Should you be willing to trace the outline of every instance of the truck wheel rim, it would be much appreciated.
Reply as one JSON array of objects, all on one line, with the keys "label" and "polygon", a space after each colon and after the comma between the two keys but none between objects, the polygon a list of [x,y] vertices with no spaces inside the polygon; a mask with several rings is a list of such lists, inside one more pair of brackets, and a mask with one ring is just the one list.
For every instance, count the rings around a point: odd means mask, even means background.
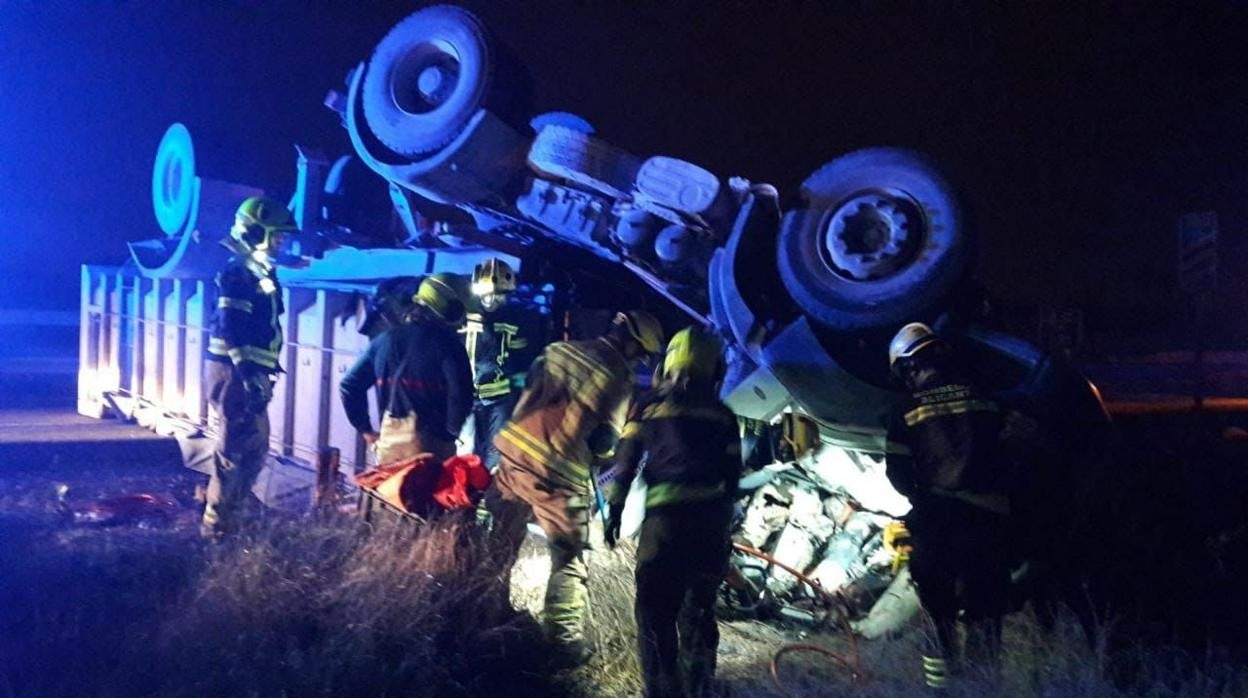
[{"label": "truck wheel rim", "polygon": [[454,94],[459,79],[460,67],[459,57],[452,46],[443,41],[431,41],[414,46],[404,57],[396,68],[391,83],[391,97],[395,105],[404,112],[414,115],[427,114],[438,109]]},{"label": "truck wheel rim", "polygon": [[823,261],[830,271],[847,280],[860,282],[877,280],[891,276],[905,269],[916,257],[926,236],[922,207],[904,192],[888,190],[872,190],[854,193],[828,214],[823,225],[823,242],[821,249]]}]

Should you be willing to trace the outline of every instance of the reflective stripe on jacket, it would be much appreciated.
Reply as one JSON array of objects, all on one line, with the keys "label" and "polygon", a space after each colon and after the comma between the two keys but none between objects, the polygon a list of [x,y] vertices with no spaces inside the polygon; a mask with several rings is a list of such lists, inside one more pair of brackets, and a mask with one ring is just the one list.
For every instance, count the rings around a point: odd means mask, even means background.
[{"label": "reflective stripe on jacket", "polygon": [[739,426],[735,415],[711,394],[701,400],[663,395],[641,408],[627,424],[617,453],[612,482],[607,486],[607,499],[614,506],[621,506],[645,456],[645,464],[640,474],[647,485],[646,508],[734,498],[742,470]]},{"label": "reflective stripe on jacket", "polygon": [[983,395],[977,387],[966,381],[937,374],[930,382],[913,392],[909,406],[899,413],[889,431],[889,441],[904,445],[910,453],[895,450],[888,453],[887,472],[896,489],[909,498],[935,495],[958,498],[999,513],[1008,513],[1008,500],[1003,496],[1009,489],[1009,472],[999,447],[1003,419],[998,404]]},{"label": "reflective stripe on jacket", "polygon": [[511,419],[495,438],[494,445],[504,457],[542,477],[549,477],[578,490],[588,489],[591,462],[596,454],[591,452],[589,437],[601,428],[611,429],[618,435],[623,429],[634,386],[634,372],[617,348],[605,339],[587,341],[560,342],[549,345],[530,370],[526,388],[519,398]]},{"label": "reflective stripe on jacket", "polygon": [[207,358],[243,367],[249,365],[267,372],[280,371],[280,356],[283,340],[280,318],[284,311],[281,290],[273,270],[241,257],[234,257],[216,277],[217,303],[211,323],[209,343],[205,350]]},{"label": "reflective stripe on jacket", "polygon": [[339,390],[346,414],[352,425],[361,432],[373,431],[367,403],[367,393],[370,387],[375,387],[378,414],[403,418],[414,412],[421,428],[441,439],[454,441],[471,409],[472,401],[470,369],[465,349],[451,328],[433,321],[422,320],[388,329],[373,339],[366,349],[340,381]]},{"label": "reflective stripe on jacket", "polygon": [[528,342],[519,335],[519,325],[497,320],[498,313],[486,314],[473,312],[468,314],[466,323],[459,331],[464,337],[464,342],[473,370],[475,397],[479,400],[490,400],[506,396],[512,391],[510,376],[518,372],[514,367],[516,352],[527,348]]}]

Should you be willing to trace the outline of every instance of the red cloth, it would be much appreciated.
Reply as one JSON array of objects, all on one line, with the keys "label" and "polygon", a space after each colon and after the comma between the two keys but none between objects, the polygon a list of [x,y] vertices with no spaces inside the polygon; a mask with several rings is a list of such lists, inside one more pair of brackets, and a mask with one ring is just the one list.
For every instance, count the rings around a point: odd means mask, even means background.
[{"label": "red cloth", "polygon": [[440,467],[432,454],[423,453],[411,459],[376,467],[355,476],[356,482],[362,487],[372,489],[385,501],[403,511],[421,516],[428,516],[433,513],[432,493],[440,473]]},{"label": "red cloth", "polygon": [[475,506],[480,496],[490,484],[491,477],[487,469],[483,466],[480,458],[475,455],[463,455],[451,457],[443,463],[439,477],[433,493],[433,500],[445,510],[469,508]]}]

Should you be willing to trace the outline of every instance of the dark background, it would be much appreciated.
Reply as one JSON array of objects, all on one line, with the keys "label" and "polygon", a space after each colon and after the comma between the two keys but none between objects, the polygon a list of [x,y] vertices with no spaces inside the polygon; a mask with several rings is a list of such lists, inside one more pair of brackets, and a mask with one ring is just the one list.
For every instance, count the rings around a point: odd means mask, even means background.
[{"label": "dark background", "polygon": [[[773,182],[789,193],[820,164],[851,149],[882,144],[915,148],[933,157],[965,196],[982,232],[978,275],[1008,308],[1046,303],[1082,305],[1093,328],[1124,335],[1149,331],[1154,345],[1179,342],[1174,266],[1176,216],[1189,210],[1216,209],[1221,215],[1224,264],[1219,329],[1225,345],[1248,341],[1243,268],[1248,215],[1248,6],[1241,2],[1203,2],[1161,7],[1125,3],[1056,10],[1043,3],[979,3],[465,2],[532,68],[538,110],[565,109],[585,115],[606,139],[640,155],[667,154],[691,159],[719,173]],[[0,2],[0,308],[75,308],[79,263],[120,263],[125,241],[159,236],[150,207],[150,167],[157,143],[169,122],[186,122],[195,140],[200,174],[263,186],[284,195],[294,186],[294,142],[336,154],[350,151],[345,134],[321,100],[397,21],[421,5],[417,3],[278,2]]]}]

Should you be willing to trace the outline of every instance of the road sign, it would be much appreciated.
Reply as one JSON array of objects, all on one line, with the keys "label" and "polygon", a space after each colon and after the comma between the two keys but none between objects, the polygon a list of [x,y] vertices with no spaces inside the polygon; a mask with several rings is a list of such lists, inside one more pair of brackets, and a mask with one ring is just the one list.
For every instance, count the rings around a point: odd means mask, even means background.
[{"label": "road sign", "polygon": [[1180,216],[1178,230],[1178,283],[1181,290],[1188,294],[1197,294],[1210,292],[1216,287],[1218,260],[1217,253],[1218,221],[1216,211],[1206,211],[1185,214]]}]

